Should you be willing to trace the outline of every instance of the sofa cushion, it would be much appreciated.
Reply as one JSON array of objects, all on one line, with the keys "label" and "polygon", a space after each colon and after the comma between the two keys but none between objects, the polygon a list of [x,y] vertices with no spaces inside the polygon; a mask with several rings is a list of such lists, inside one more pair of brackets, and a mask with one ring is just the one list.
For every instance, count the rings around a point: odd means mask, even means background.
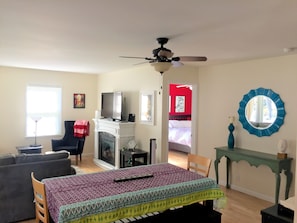
[{"label": "sofa cushion", "polygon": [[64,153],[58,153],[44,154],[46,155],[40,154],[21,154],[16,156],[15,158],[15,162],[18,163],[27,163],[32,162],[47,161],[51,160],[64,159],[69,157],[69,154],[66,152],[62,152]]},{"label": "sofa cushion", "polygon": [[10,154],[6,154],[4,155],[0,155],[0,166],[8,165],[13,164],[15,164],[16,163],[14,155]]}]

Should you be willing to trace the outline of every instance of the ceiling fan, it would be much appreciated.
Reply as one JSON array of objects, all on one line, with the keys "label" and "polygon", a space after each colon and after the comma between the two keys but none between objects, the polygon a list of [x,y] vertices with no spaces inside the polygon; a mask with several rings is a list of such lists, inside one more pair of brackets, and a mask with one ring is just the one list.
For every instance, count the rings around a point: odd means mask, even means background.
[{"label": "ceiling fan", "polygon": [[182,61],[186,62],[187,61],[195,62],[196,61],[206,61],[208,57],[200,56],[183,56],[173,57],[173,52],[169,49],[165,48],[164,46],[168,41],[169,39],[165,37],[159,37],[161,38],[157,38],[157,41],[160,45],[160,47],[152,50],[153,57],[140,57],[120,56],[123,58],[129,58],[144,59],[149,62],[152,66],[154,66],[155,70],[161,73],[162,74],[166,71],[172,66],[176,67],[182,65]]}]

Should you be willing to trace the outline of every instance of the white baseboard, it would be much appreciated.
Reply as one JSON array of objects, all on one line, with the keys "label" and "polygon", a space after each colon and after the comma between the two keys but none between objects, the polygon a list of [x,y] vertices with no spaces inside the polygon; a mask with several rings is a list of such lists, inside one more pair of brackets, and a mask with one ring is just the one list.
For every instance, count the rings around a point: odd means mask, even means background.
[{"label": "white baseboard", "polygon": [[[232,189],[249,195],[266,201],[273,203],[275,202],[275,198],[273,197],[262,194],[255,191],[250,190],[245,188],[234,185],[231,184],[230,187]],[[225,186],[226,184],[225,182],[221,182],[220,185]]]}]

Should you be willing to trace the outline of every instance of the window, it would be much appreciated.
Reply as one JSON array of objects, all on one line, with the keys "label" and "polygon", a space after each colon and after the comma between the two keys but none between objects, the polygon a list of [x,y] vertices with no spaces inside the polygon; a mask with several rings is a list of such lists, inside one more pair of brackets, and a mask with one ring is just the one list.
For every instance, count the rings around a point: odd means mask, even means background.
[{"label": "window", "polygon": [[62,92],[61,88],[57,87],[33,86],[27,86],[26,103],[26,136],[29,137],[38,136],[42,136],[57,135],[61,134],[61,92]]}]

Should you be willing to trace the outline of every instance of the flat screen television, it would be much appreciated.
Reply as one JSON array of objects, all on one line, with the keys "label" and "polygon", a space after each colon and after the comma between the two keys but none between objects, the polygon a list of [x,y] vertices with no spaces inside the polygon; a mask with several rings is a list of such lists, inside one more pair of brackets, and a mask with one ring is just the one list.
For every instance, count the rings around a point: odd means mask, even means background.
[{"label": "flat screen television", "polygon": [[101,116],[105,118],[116,120],[120,120],[120,122],[123,118],[123,96],[122,92],[118,91],[116,92],[109,92],[101,93]]}]

